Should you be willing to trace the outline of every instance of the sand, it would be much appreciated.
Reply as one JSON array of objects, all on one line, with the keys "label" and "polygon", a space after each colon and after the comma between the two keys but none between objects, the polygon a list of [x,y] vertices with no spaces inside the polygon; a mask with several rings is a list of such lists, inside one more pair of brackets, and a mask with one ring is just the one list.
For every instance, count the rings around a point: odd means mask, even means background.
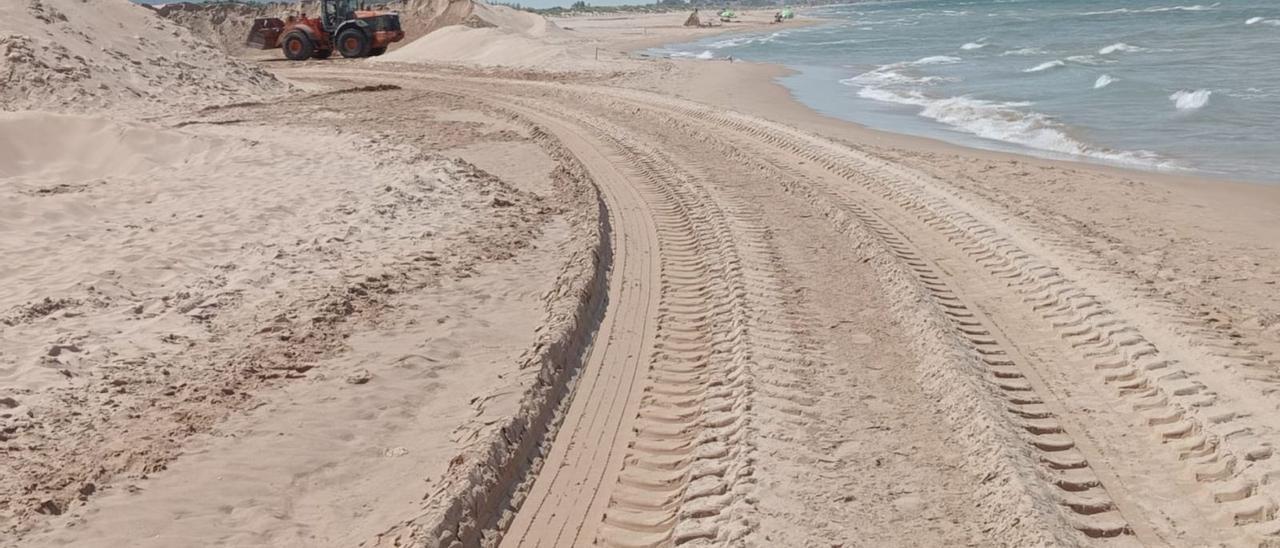
[{"label": "sand", "polygon": [[184,28],[156,16],[148,9],[123,0],[80,1],[76,0],[35,0],[0,4],[0,97],[0,111],[34,109],[85,112],[130,109],[144,112],[178,106],[185,108],[242,101],[286,92],[288,87],[262,68],[228,57]]},{"label": "sand", "polygon": [[740,29],[771,29],[765,12],[710,30],[681,27],[686,13],[541,19],[504,9],[457,2],[422,5],[418,28],[441,27],[380,59],[259,65],[309,91],[211,109],[168,103],[143,122],[126,103],[75,113],[23,112],[0,114],[0,339],[1,525],[13,545],[457,546],[702,545],[741,546],[1013,546],[1258,545],[1280,541],[1274,490],[1280,305],[1279,190],[1272,187],[1155,174],[973,150],[870,130],[813,113],[773,82],[785,69],[739,62],[654,59],[635,50]]}]

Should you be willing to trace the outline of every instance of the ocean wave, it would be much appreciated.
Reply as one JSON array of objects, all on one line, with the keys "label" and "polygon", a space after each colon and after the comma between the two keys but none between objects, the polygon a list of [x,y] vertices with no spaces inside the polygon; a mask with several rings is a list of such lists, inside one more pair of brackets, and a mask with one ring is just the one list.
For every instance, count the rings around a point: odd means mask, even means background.
[{"label": "ocean wave", "polygon": [[868,40],[852,39],[844,39],[840,40],[817,42],[809,42],[804,45],[811,46],[836,45],[850,44],[854,44],[862,42],[866,42]]},{"label": "ocean wave", "polygon": [[714,53],[709,50],[705,50],[701,53],[683,52],[679,51],[670,53],[668,57],[675,58],[687,58],[703,60],[709,60],[714,58]]},{"label": "ocean wave", "polygon": [[959,48],[962,50],[975,50],[983,48],[989,45],[980,41],[978,42],[971,42],[964,44]]},{"label": "ocean wave", "polygon": [[1068,57],[1064,60],[1075,63],[1086,65],[1100,65],[1108,62],[1109,61],[1100,60],[1091,55],[1078,55]]},{"label": "ocean wave", "polygon": [[1100,89],[1106,87],[1115,81],[1111,76],[1104,74],[1097,79],[1094,84],[1094,89]]},{"label": "ocean wave", "polygon": [[1175,103],[1175,108],[1179,110],[1195,110],[1206,106],[1209,102],[1212,91],[1205,89],[1190,91],[1180,90],[1169,96],[1169,99]]},{"label": "ocean wave", "polygon": [[962,59],[957,57],[941,55],[936,56],[929,56],[910,62],[903,64],[895,64],[901,66],[919,66],[926,65],[953,64],[962,61]]},{"label": "ocean wave", "polygon": [[717,41],[706,46],[715,49],[720,49],[743,46],[751,44],[763,44],[772,42],[777,39],[788,35],[789,31],[781,31],[762,36],[743,36]]},{"label": "ocean wave", "polygon": [[936,76],[914,76],[902,73],[892,69],[892,66],[886,66],[848,78],[840,80],[840,84],[863,86],[904,86],[931,85],[942,82],[953,81],[953,79]]},{"label": "ocean wave", "polygon": [[951,64],[961,62],[961,58],[946,56],[931,56],[915,60],[882,65],[874,69],[840,81],[843,85],[872,86],[910,86],[931,85],[942,82],[957,81],[953,78],[937,76],[919,76],[906,73],[915,67],[931,65]]},{"label": "ocean wave", "polygon": [[1238,90],[1240,89],[1232,90],[1234,89],[1220,90],[1226,95],[1231,97],[1248,101],[1280,97],[1280,93],[1253,87]]},{"label": "ocean wave", "polygon": [[1022,102],[999,102],[963,97],[931,98],[917,91],[902,92],[867,86],[858,92],[861,97],[879,101],[921,107],[919,115],[983,138],[1016,144],[1046,151],[1077,156],[1085,156],[1120,163],[1155,168],[1173,168],[1173,164],[1150,151],[1124,151],[1091,145],[1073,138],[1065,126],[1042,114],[1023,110],[1032,103]]},{"label": "ocean wave", "polygon": [[1040,72],[1056,68],[1065,66],[1065,62],[1061,60],[1055,60],[1046,62],[1031,68],[1025,69],[1021,72],[1030,73]]},{"label": "ocean wave", "polygon": [[1045,54],[1046,52],[1039,48],[1030,47],[1006,51],[1000,54],[1002,56],[1028,56]]},{"label": "ocean wave", "polygon": [[1245,24],[1248,25],[1263,24],[1275,26],[1280,26],[1280,19],[1267,19],[1263,17],[1253,17],[1246,20]]},{"label": "ocean wave", "polygon": [[1219,7],[1221,2],[1206,6],[1198,4],[1190,6],[1153,7],[1138,9],[1121,8],[1110,10],[1081,13],[1080,15],[1088,16],[1095,15],[1122,14],[1132,14],[1159,13],[1181,11],[1193,12],[1206,11]]},{"label": "ocean wave", "polygon": [[1118,52],[1132,53],[1148,51],[1147,49],[1139,46],[1135,46],[1121,42],[1103,47],[1097,52],[1102,55],[1109,55]]}]

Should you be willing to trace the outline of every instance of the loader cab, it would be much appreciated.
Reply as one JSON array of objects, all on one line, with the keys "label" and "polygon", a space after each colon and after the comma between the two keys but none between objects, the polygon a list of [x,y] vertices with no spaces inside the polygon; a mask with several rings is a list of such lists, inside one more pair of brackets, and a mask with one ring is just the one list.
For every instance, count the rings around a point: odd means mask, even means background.
[{"label": "loader cab", "polygon": [[342,23],[356,18],[356,13],[363,2],[359,0],[323,0],[321,3],[323,25],[326,31],[333,32]]}]

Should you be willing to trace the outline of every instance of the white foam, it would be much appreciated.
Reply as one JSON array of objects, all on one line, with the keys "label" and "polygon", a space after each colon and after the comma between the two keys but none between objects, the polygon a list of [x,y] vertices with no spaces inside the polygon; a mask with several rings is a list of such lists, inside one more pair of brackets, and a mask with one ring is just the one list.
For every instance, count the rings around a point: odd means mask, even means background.
[{"label": "white foam", "polygon": [[983,48],[988,45],[984,43],[974,42],[970,42],[962,45],[959,49],[966,50],[974,50]]},{"label": "white foam", "polygon": [[1253,17],[1246,20],[1245,24],[1248,25],[1252,25],[1263,21],[1266,19],[1263,17]]},{"label": "white foam", "polygon": [[1109,55],[1118,52],[1133,53],[1147,51],[1147,49],[1137,46],[1135,46],[1120,42],[1102,48],[1097,52],[1102,55]]},{"label": "white foam", "polygon": [[778,31],[767,35],[751,36],[743,36],[717,41],[706,46],[715,49],[719,49],[742,46],[752,44],[763,44],[772,42],[777,39],[788,35],[790,31]]},{"label": "white foam", "polygon": [[807,43],[807,45],[812,46],[837,45],[850,44],[854,44],[866,41],[867,40],[853,39],[842,39],[844,40],[839,40]]},{"label": "white foam", "polygon": [[1181,90],[1176,92],[1169,96],[1169,99],[1175,103],[1175,107],[1179,110],[1195,110],[1206,106],[1209,102],[1212,91],[1205,89],[1191,91]]},{"label": "white foam", "polygon": [[1104,74],[1097,79],[1094,84],[1094,89],[1100,89],[1106,87],[1115,81],[1111,76]]},{"label": "white foam", "polygon": [[954,80],[948,78],[936,76],[913,76],[894,70],[891,65],[857,75],[850,78],[840,80],[840,84],[863,86],[905,86],[928,85]]},{"label": "white foam", "polygon": [[1098,65],[1106,63],[1107,61],[1100,60],[1091,55],[1078,55],[1076,56],[1071,56],[1066,58],[1067,61],[1079,64],[1090,65]]},{"label": "white foam", "polygon": [[1216,8],[1222,4],[1220,2],[1207,6],[1203,5],[1156,7],[1137,9],[1122,8],[1104,11],[1099,11],[1082,13],[1081,15],[1133,14],[1158,13],[1181,11],[1193,12],[1206,11]]},{"label": "white foam", "polygon": [[1274,26],[1280,26],[1280,19],[1266,19],[1263,17],[1253,17],[1245,21],[1246,25],[1264,24]]},{"label": "white foam", "polygon": [[1047,52],[1039,48],[1031,47],[1006,51],[1000,54],[1003,56],[1028,56],[1044,54]]},{"label": "white foam", "polygon": [[858,92],[861,97],[879,101],[922,107],[919,115],[983,138],[1017,144],[1041,150],[1077,156],[1086,156],[1119,163],[1156,168],[1173,168],[1173,164],[1148,151],[1122,151],[1090,145],[1071,137],[1066,127],[1043,114],[1022,110],[1032,104],[1025,102],[997,102],[964,97],[931,98],[918,91],[896,91],[867,86]]},{"label": "white foam", "polygon": [[671,58],[687,58],[703,60],[709,60],[714,58],[714,53],[709,50],[705,50],[699,53],[687,52],[672,52],[670,55]]},{"label": "white foam", "polygon": [[1061,60],[1055,60],[1043,63],[1034,67],[1022,70],[1025,73],[1031,73],[1040,72],[1056,68],[1065,66],[1065,62]]},{"label": "white foam", "polygon": [[922,58],[912,62],[906,63],[909,65],[926,65],[949,64],[953,64],[962,61],[962,58],[942,55],[937,56],[931,56]]},{"label": "white foam", "polygon": [[959,58],[948,56],[930,56],[915,60],[882,65],[874,69],[846,79],[840,80],[841,84],[863,86],[907,86],[930,85],[947,81],[956,81],[952,78],[937,76],[916,76],[908,73],[913,67],[935,65],[954,64],[963,60]]}]

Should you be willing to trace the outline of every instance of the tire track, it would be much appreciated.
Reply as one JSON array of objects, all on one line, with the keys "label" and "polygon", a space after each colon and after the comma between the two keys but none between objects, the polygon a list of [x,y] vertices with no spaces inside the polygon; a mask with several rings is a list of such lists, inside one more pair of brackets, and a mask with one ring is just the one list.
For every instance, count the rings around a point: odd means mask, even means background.
[{"label": "tire track", "polygon": [[[842,230],[855,230],[851,224],[870,227],[877,244],[897,256],[899,262],[913,278],[914,289],[937,305],[931,313],[950,322],[940,346],[966,347],[968,356],[952,357],[964,364],[946,363],[935,367],[987,369],[987,374],[958,379],[953,371],[934,371],[937,392],[954,391],[954,381],[966,383],[968,392],[959,392],[972,401],[955,404],[970,408],[970,412],[981,416],[982,431],[971,437],[975,444],[974,452],[995,450],[1001,452],[1025,499],[1011,504],[1023,506],[1006,517],[1037,515],[1051,523],[1057,519],[1090,537],[1110,538],[1133,532],[1065,427],[1057,420],[1061,407],[1045,401],[1042,382],[1029,374],[1017,353],[995,338],[984,317],[958,298],[943,279],[943,275],[920,256],[903,236],[891,230],[887,224],[853,202],[844,202],[845,211],[838,213]],[[647,528],[638,527],[638,520],[629,520],[631,534],[661,532],[672,522],[669,514],[643,523]],[[1074,543],[1056,532],[1058,526],[1046,525],[1044,534],[1051,544]],[[611,124],[601,130],[601,137],[618,141],[612,135],[624,135],[627,131]],[[991,499],[1007,497],[1009,492],[997,489],[987,496]],[[1027,450],[1005,450],[1018,445],[1017,438],[1025,441]],[[712,536],[704,531],[678,540]],[[723,152],[742,155],[731,146]],[[738,158],[747,163],[757,162],[748,156]],[[846,211],[857,212],[850,218]],[[666,508],[673,508],[668,498]]]},{"label": "tire track", "polygon": [[[632,434],[617,474],[600,474],[600,483],[589,509],[581,515],[584,526],[573,534],[565,533],[577,516],[567,517],[553,540],[560,544],[580,544],[589,539],[608,546],[664,546],[692,542],[739,543],[755,529],[747,497],[753,484],[749,416],[753,387],[750,368],[765,358],[753,355],[755,349],[778,360],[795,359],[795,351],[787,346],[790,329],[767,326],[760,311],[779,300],[777,284],[760,265],[758,256],[767,251],[759,230],[735,212],[724,209],[688,173],[678,170],[662,152],[625,137],[625,131],[602,120],[579,118],[522,101],[506,108],[532,110],[545,120],[555,117],[593,132],[620,156],[612,162],[627,166],[634,192],[647,204],[658,242],[660,293],[647,381],[632,421]],[[536,545],[548,537],[528,534],[545,528],[547,503],[528,506],[535,500],[553,500],[555,479],[545,495],[538,492],[541,476],[505,539],[507,544]],[[564,495],[579,496],[581,484]],[[755,344],[759,341],[775,341],[772,347]],[[565,444],[557,437],[553,453]]]},{"label": "tire track", "polygon": [[[520,96],[552,95],[552,99],[577,105],[594,102],[612,110],[611,119],[640,114],[709,141],[806,198],[851,235],[856,245],[874,246],[893,255],[895,265],[880,265],[891,286],[903,272],[949,324],[948,332],[983,363],[993,346],[1009,355],[1033,393],[1040,393],[1042,402],[1016,405],[1045,405],[1093,470],[1103,491],[1130,492],[1099,460],[1079,432],[1102,423],[1084,414],[1063,415],[1065,408],[1042,396],[1054,393],[1016,353],[1033,331],[1055,333],[1063,356],[1090,366],[1089,382],[1114,388],[1103,393],[1127,416],[1142,416],[1132,428],[1148,435],[1123,437],[1126,442],[1162,451],[1182,465],[1148,471],[1179,482],[1184,478],[1200,486],[1191,491],[1207,512],[1184,523],[1171,523],[1159,535],[1203,534],[1209,537],[1273,541],[1277,535],[1274,444],[1277,373],[1249,343],[1238,344],[1178,310],[1176,305],[1109,268],[1073,243],[992,213],[938,182],[907,167],[777,123],[645,92],[594,86],[479,80],[473,92],[482,94],[498,84]],[[1143,543],[1160,542],[1146,513],[1159,511],[1159,501],[1133,493],[1142,505],[1113,496],[1110,507],[1089,496],[1085,501],[1042,489],[1047,484],[1062,490],[1055,475],[1040,473],[1019,479],[1035,507],[1044,493],[1066,512],[1062,518],[1090,536],[1114,529],[1111,512],[1130,517],[1128,528]],[[980,402],[968,404],[998,429],[1045,417],[1037,411],[1026,418],[1013,411],[1004,419]],[[989,311],[983,297],[963,293],[974,282],[1018,296],[1018,305],[1001,302]],[[1003,372],[993,369],[973,386],[1021,393]],[[1084,382],[1085,371],[1073,371],[1052,380],[1061,388]],[[930,259],[933,255],[963,265],[957,278]],[[1034,318],[1034,326],[1003,329],[1023,315]],[[1023,440],[1054,434],[1048,430],[1017,434]],[[1011,450],[1007,462],[1025,463],[1027,457]],[[778,158],[803,159],[803,166],[779,162]],[[1130,474],[1144,463],[1121,462]],[[1037,452],[1058,446],[1031,443]]]},{"label": "tire track", "polygon": [[[1009,232],[952,205],[955,200],[929,194],[898,167],[858,156],[838,145],[772,123],[682,105],[672,109],[683,115],[731,129],[815,162],[818,166],[877,194],[945,236],[954,247],[1023,296],[1023,301],[1100,372],[1103,381],[1116,387],[1116,394],[1141,413],[1157,441],[1170,447],[1187,466],[1190,475],[1205,486],[1207,498],[1221,505],[1228,524],[1264,523],[1247,532],[1266,538],[1276,534],[1274,499],[1268,488],[1274,465],[1258,465],[1273,456],[1267,428],[1249,417],[1259,409],[1240,410],[1240,400],[1224,406],[1219,395],[1202,384],[1202,373],[1185,364],[1216,357],[1228,361],[1221,369],[1260,368],[1262,356],[1235,345],[1214,340],[1218,334],[1185,343],[1160,332],[1150,337],[1096,291],[1088,291],[1064,272],[1068,269],[1040,257],[1053,255],[1039,250],[1028,251]],[[1193,323],[1169,310],[1170,304],[1157,302],[1154,307],[1177,325]],[[1178,332],[1177,336],[1204,336],[1203,329]],[[1162,338],[1160,347],[1152,340]]]},{"label": "tire track", "polygon": [[594,536],[594,524],[584,517],[599,512],[597,498],[583,493],[608,495],[610,486],[604,479],[621,464],[622,453],[616,449],[624,443],[629,419],[638,408],[645,358],[654,347],[659,299],[659,264],[653,259],[659,255],[656,229],[643,201],[606,153],[572,129],[543,118],[516,113],[541,125],[558,138],[579,159],[594,178],[606,201],[613,228],[614,252],[606,321],[597,335],[567,410],[535,482],[519,503],[520,510],[511,521],[503,545],[558,546],[582,544]]}]

